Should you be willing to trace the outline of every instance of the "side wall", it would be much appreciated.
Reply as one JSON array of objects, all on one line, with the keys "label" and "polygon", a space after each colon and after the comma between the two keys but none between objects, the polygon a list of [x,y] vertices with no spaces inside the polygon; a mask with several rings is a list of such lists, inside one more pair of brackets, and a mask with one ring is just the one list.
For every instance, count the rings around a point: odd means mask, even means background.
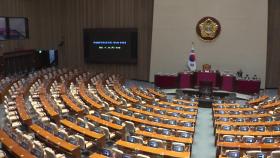
[{"label": "side wall", "polygon": [[[140,79],[148,81],[150,60],[153,14],[153,0],[67,0],[0,0],[0,16],[15,16],[28,17],[29,21],[30,38],[28,40],[12,41],[0,41],[0,45],[4,46],[0,50],[0,55],[4,52],[13,51],[19,49],[35,49],[40,48],[45,49],[56,48],[59,50],[60,66],[68,67],[72,68],[77,67],[93,71],[99,72],[103,71],[122,74],[126,77]],[[134,27],[138,28],[138,65],[92,64],[84,64],[84,59],[83,55],[84,51],[83,44],[83,28],[103,28],[101,27],[109,28],[130,27]],[[65,43],[62,47],[57,47],[62,41]]]},{"label": "side wall", "polygon": [[267,50],[267,67],[266,72],[267,70],[266,87],[269,88],[279,88],[280,82],[280,52],[279,54],[280,46],[280,28],[279,30],[280,22],[280,1],[278,0],[269,0],[268,25],[268,38],[267,45],[268,43]]}]

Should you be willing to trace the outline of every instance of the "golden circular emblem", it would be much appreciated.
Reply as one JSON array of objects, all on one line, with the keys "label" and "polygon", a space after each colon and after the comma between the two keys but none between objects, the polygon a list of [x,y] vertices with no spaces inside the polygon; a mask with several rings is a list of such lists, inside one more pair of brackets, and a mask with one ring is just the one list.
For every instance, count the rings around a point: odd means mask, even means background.
[{"label": "golden circular emblem", "polygon": [[196,30],[196,31],[199,37],[203,40],[207,41],[211,41],[217,37],[220,34],[221,28],[220,24],[217,19],[216,19],[212,17],[204,17],[197,23]]}]

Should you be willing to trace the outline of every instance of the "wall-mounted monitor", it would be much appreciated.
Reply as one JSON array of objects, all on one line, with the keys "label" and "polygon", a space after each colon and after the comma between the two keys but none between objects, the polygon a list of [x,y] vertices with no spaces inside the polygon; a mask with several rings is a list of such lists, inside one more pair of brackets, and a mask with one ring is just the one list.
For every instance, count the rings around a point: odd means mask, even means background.
[{"label": "wall-mounted monitor", "polygon": [[28,24],[28,19],[23,17],[0,17],[0,40],[12,40],[25,39],[29,37]]},{"label": "wall-mounted monitor", "polygon": [[103,63],[112,64],[116,63],[131,64],[137,64],[138,40],[138,33],[136,28],[97,28],[95,29],[84,29],[84,58],[86,63]]},{"label": "wall-mounted monitor", "polygon": [[0,40],[7,40],[7,22],[5,17],[0,17]]},{"label": "wall-mounted monitor", "polygon": [[28,38],[28,22],[27,18],[17,17],[8,17],[8,27],[9,39],[24,39]]}]

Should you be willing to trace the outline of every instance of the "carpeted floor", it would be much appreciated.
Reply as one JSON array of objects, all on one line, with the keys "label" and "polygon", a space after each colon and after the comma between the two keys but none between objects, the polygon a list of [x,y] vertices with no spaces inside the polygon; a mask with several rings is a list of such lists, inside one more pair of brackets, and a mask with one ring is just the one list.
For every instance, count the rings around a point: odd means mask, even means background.
[{"label": "carpeted floor", "polygon": [[215,158],[216,154],[216,148],[214,145],[215,138],[213,134],[213,130],[212,112],[211,108],[199,108],[198,112],[196,125],[195,129],[194,140],[192,147],[192,158]]}]

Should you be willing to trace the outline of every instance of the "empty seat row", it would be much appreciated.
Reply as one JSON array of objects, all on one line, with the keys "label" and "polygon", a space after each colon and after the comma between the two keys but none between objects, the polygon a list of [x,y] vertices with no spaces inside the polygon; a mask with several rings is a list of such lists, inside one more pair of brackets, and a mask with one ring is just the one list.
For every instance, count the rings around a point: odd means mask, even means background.
[{"label": "empty seat row", "polygon": [[279,142],[278,138],[272,137],[261,137],[261,138],[260,140],[258,136],[258,138],[253,136],[240,136],[228,135],[224,135],[223,134],[222,139],[218,140],[220,141],[227,142],[234,142],[251,143],[257,143],[255,142],[264,143],[277,143]]}]

